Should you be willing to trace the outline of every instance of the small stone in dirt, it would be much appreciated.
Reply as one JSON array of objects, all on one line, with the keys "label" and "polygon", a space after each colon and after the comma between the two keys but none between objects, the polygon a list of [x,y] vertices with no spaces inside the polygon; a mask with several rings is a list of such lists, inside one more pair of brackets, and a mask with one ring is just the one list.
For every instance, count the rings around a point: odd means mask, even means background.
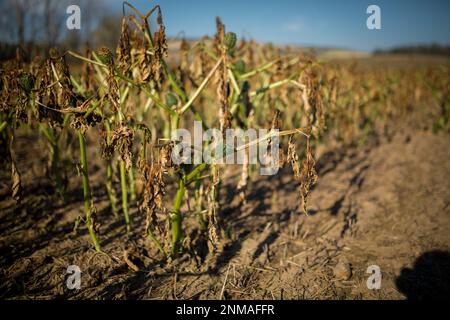
[{"label": "small stone in dirt", "polygon": [[340,261],[334,268],[334,270],[333,270],[335,278],[339,280],[348,280],[351,278],[352,274],[352,269],[350,263],[349,263],[345,261]]}]

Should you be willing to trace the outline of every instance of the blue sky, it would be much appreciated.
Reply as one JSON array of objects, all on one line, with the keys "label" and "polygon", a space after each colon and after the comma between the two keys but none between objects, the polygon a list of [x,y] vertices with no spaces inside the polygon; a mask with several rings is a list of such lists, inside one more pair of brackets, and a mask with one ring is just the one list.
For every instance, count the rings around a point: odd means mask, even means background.
[{"label": "blue sky", "polygon": [[[424,43],[433,43],[450,44],[450,1],[443,0],[370,0],[271,0],[162,0],[158,1],[142,0],[129,1],[142,11],[149,10],[154,4],[159,3],[162,9],[167,32],[171,37],[183,31],[186,37],[199,37],[206,34],[213,35],[215,30],[215,16],[221,17],[228,31],[236,32],[240,37],[254,38],[259,41],[281,44],[293,44],[337,47],[368,51],[378,48],[386,48],[398,45]],[[382,30],[368,30],[366,26],[366,9],[371,4],[377,4],[381,9],[381,20]],[[106,1],[113,10],[121,10],[121,0]]]}]

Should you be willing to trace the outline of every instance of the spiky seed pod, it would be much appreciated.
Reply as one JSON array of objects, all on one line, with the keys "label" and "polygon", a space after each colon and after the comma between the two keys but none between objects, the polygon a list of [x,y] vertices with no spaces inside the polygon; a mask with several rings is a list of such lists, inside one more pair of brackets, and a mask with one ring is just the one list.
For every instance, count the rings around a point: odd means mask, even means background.
[{"label": "spiky seed pod", "polygon": [[126,74],[128,73],[131,67],[131,55],[130,51],[131,47],[130,42],[128,26],[128,20],[125,16],[122,19],[122,24],[121,35],[119,40],[119,44],[117,50],[117,55],[118,67]]}]

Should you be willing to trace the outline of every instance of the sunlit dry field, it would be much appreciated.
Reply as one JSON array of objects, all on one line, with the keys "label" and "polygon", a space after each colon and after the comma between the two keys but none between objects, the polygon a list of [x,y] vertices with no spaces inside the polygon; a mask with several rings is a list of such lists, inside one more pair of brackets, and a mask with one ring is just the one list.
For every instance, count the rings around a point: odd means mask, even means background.
[{"label": "sunlit dry field", "polygon": [[[9,299],[395,299],[450,296],[450,109],[449,58],[403,55],[320,54],[294,47],[269,45],[235,38],[218,17],[216,37],[170,43],[171,51],[165,34],[164,18],[158,6],[146,14],[129,7],[132,14],[123,18],[119,47],[79,52],[51,49],[48,58],[25,59],[21,52],[1,66],[0,156],[0,298]],[[260,175],[260,164],[224,164],[219,161],[195,164],[174,162],[171,155],[177,144],[170,136],[175,129],[193,130],[194,121],[200,121],[204,131],[215,128],[223,136],[227,129],[266,129],[273,133],[257,138],[269,149],[278,137],[279,172],[272,175]],[[82,272],[82,288],[71,291],[66,285],[69,265],[77,265]],[[368,267],[377,265],[383,275],[380,289],[368,289]],[[147,22],[149,15],[158,19],[154,31]]]}]

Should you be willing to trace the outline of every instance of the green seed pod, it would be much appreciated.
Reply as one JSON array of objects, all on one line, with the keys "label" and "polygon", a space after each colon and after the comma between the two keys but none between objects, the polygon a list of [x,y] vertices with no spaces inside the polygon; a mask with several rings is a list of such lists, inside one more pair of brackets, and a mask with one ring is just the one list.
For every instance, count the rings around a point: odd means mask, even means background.
[{"label": "green seed pod", "polygon": [[235,33],[233,32],[227,32],[224,38],[224,43],[228,50],[229,51],[233,50],[235,47],[237,42],[237,38]]},{"label": "green seed pod", "polygon": [[238,74],[242,74],[245,73],[246,66],[244,61],[241,59],[240,59],[235,62],[235,69]]},{"label": "green seed pod", "polygon": [[102,47],[98,52],[98,57],[100,61],[104,64],[109,65],[113,64],[114,59],[113,56],[113,55],[109,48],[105,47]]},{"label": "green seed pod", "polygon": [[167,92],[165,97],[166,101],[166,105],[169,107],[173,107],[172,106],[177,104],[177,102],[178,102],[176,97],[173,93],[169,92]]},{"label": "green seed pod", "polygon": [[19,84],[22,89],[28,94],[34,89],[34,78],[31,74],[27,73],[22,73],[19,77]]}]

